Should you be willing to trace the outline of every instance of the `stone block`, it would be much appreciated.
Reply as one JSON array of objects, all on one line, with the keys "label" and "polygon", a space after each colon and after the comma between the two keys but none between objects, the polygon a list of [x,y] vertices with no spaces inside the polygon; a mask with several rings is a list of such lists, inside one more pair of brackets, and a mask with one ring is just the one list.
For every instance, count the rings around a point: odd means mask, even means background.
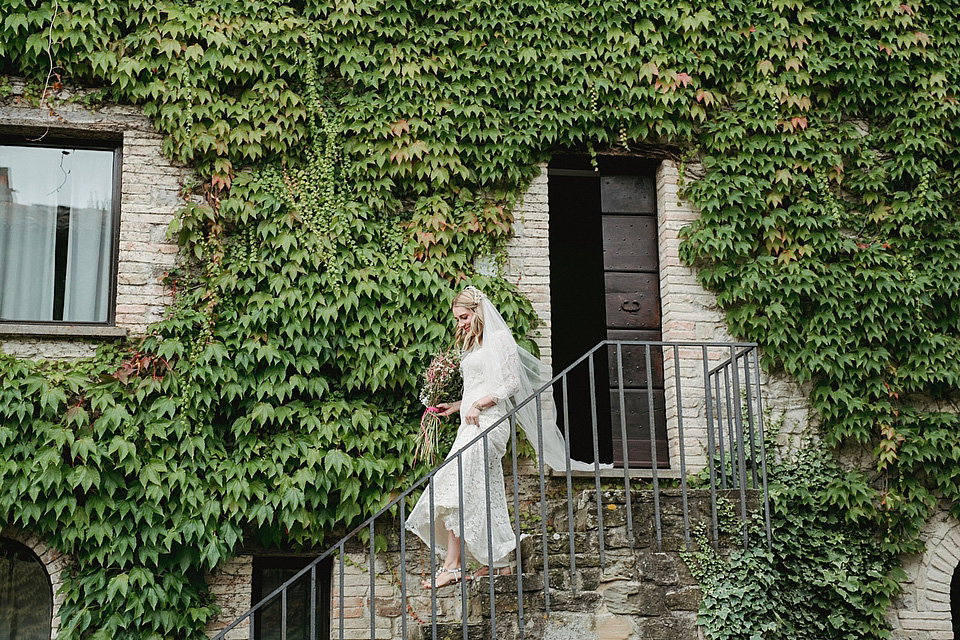
[{"label": "stone block", "polygon": [[573,613],[557,612],[556,614],[552,614],[548,624],[544,628],[543,640],[596,640],[594,616],[584,616]]},{"label": "stone block", "polygon": [[632,618],[628,616],[612,615],[604,615],[602,614],[597,616],[595,626],[596,638],[599,640],[624,640],[634,635],[636,631],[635,623]]},{"label": "stone block", "polygon": [[637,561],[637,569],[640,580],[644,582],[650,582],[661,585],[676,585],[679,581],[679,574],[677,565],[683,563],[674,554],[651,552],[639,554]]},{"label": "stone block", "polygon": [[577,572],[579,579],[578,589],[585,591],[590,591],[597,590],[602,578],[602,570],[599,568],[588,568],[580,569],[578,568]]},{"label": "stone block", "polygon": [[615,614],[646,616],[658,616],[665,613],[665,593],[663,588],[653,584],[628,581],[618,581],[600,587],[606,610]]},{"label": "stone block", "polygon": [[[517,591],[512,592],[500,593],[495,593],[495,607],[498,616],[504,613],[518,613],[521,600],[518,596]],[[539,612],[544,610],[544,593],[540,591],[538,592],[527,592],[522,595],[522,603],[524,608],[525,616],[529,616],[534,611]],[[490,613],[489,595],[486,598],[481,600],[480,610],[482,616],[489,617]]]},{"label": "stone block", "polygon": [[702,592],[698,586],[686,586],[671,590],[666,591],[666,608],[672,611],[689,611],[694,612],[698,611],[702,598]]},{"label": "stone block", "polygon": [[698,640],[699,636],[697,629],[695,615],[685,616],[670,616],[666,615],[641,619],[638,623],[639,631],[639,637],[643,640]]},{"label": "stone block", "polygon": [[599,609],[603,602],[603,598],[601,594],[595,591],[579,591],[575,593],[567,590],[551,590],[550,595],[550,606],[551,612],[555,611],[559,611],[583,613],[590,613],[595,612]]},{"label": "stone block", "polygon": [[403,612],[401,598],[385,598],[377,597],[375,600],[375,613],[377,616],[390,617],[399,617]]}]

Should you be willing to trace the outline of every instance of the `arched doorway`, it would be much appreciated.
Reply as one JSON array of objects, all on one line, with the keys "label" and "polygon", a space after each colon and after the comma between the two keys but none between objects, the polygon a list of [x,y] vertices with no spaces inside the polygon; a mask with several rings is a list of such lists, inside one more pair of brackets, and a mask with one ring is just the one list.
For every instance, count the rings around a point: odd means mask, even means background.
[{"label": "arched doorway", "polygon": [[53,593],[51,581],[44,564],[30,548],[11,539],[0,537],[0,640],[49,640],[51,636],[53,605]]}]

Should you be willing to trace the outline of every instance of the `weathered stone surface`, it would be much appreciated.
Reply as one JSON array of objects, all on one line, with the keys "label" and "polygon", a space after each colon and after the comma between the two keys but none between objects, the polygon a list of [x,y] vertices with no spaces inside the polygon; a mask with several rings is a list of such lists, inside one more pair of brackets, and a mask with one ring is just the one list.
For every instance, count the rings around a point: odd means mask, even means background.
[{"label": "weathered stone surface", "polygon": [[[498,616],[505,613],[516,613],[519,611],[520,599],[515,591],[511,593],[496,593],[495,608]],[[523,594],[522,601],[525,613],[525,616],[536,615],[540,615],[540,611],[544,610],[544,596],[543,592],[531,592]],[[490,613],[489,595],[485,596],[481,596],[480,614],[485,617],[489,617]]]},{"label": "weathered stone surface", "polygon": [[668,590],[666,593],[666,608],[672,611],[698,611],[702,598],[702,592],[698,586],[686,586],[675,590]]},{"label": "weathered stone surface", "polygon": [[639,639],[644,640],[696,640],[699,636],[696,626],[695,616],[673,616],[666,615],[658,617],[643,618],[638,621]]},{"label": "weathered stone surface", "polygon": [[666,553],[645,553],[639,555],[636,566],[640,579],[645,582],[653,582],[660,585],[676,585],[679,580],[677,564],[683,564],[675,555]]},{"label": "weathered stone surface", "polygon": [[[463,625],[458,623],[442,623],[437,625],[437,640],[464,640]],[[468,623],[466,636],[467,640],[485,640],[490,637],[489,629],[489,625],[481,623]],[[423,640],[432,640],[432,625],[419,625],[420,637]]]},{"label": "weathered stone surface", "polygon": [[611,613],[644,616],[658,616],[665,612],[665,596],[663,588],[652,584],[627,581],[620,581],[601,586],[600,590],[602,594],[606,610]]},{"label": "weathered stone surface", "polygon": [[594,616],[584,616],[559,612],[551,616],[544,630],[544,640],[596,640],[595,621]]},{"label": "weathered stone surface", "polygon": [[595,591],[580,591],[575,594],[570,591],[551,591],[550,598],[550,605],[551,611],[586,612],[592,612],[597,610],[603,602],[603,598],[601,594]]},{"label": "weathered stone surface", "polygon": [[599,586],[602,576],[602,570],[598,568],[587,568],[583,569],[578,569],[579,579],[579,589],[586,591],[596,590]]},{"label": "weathered stone surface", "polygon": [[595,624],[596,634],[597,640],[624,640],[633,636],[636,631],[636,622],[632,617],[606,614],[599,614]]},{"label": "weathered stone surface", "polygon": [[386,598],[377,597],[375,600],[375,608],[377,616],[392,617],[398,617],[403,611],[400,597]]}]

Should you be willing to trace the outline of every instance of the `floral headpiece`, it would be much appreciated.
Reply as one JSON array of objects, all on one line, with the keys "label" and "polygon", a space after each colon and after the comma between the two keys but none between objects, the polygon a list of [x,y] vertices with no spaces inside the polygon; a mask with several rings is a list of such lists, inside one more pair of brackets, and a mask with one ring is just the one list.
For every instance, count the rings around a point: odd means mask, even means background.
[{"label": "floral headpiece", "polygon": [[473,294],[475,303],[479,304],[482,300],[486,298],[485,294],[476,287],[472,285],[469,285],[464,288],[464,291],[469,291]]}]

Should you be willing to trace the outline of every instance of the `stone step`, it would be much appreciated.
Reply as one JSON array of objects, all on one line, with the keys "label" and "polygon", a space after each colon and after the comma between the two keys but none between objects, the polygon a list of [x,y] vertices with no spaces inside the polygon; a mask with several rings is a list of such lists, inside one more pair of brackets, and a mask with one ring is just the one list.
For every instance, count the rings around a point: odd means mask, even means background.
[{"label": "stone step", "polygon": [[[518,594],[518,581],[515,575],[494,576],[494,600],[498,617],[502,613],[516,613],[519,609],[520,595],[521,593],[525,610],[543,610],[546,604],[544,593],[545,581],[542,573],[525,573],[520,582],[520,594]],[[549,573],[549,588],[552,610],[577,611],[594,611],[599,604],[601,599],[599,594],[589,589],[596,589],[599,583],[599,572],[593,577],[588,589],[584,588],[586,583],[579,570],[573,577],[576,582],[576,592],[572,588],[570,571],[561,569],[552,569]],[[473,579],[468,592],[471,602],[470,615],[489,617],[490,579],[486,577]]]},{"label": "stone step", "polygon": [[[408,634],[412,640],[488,640],[490,637],[490,630],[488,624],[481,622],[474,623],[468,621],[466,639],[464,639],[462,623],[456,622],[454,623],[438,623],[436,639],[433,636],[433,626],[430,624],[423,624],[418,626],[413,634]],[[415,634],[419,631],[419,635]]]}]

